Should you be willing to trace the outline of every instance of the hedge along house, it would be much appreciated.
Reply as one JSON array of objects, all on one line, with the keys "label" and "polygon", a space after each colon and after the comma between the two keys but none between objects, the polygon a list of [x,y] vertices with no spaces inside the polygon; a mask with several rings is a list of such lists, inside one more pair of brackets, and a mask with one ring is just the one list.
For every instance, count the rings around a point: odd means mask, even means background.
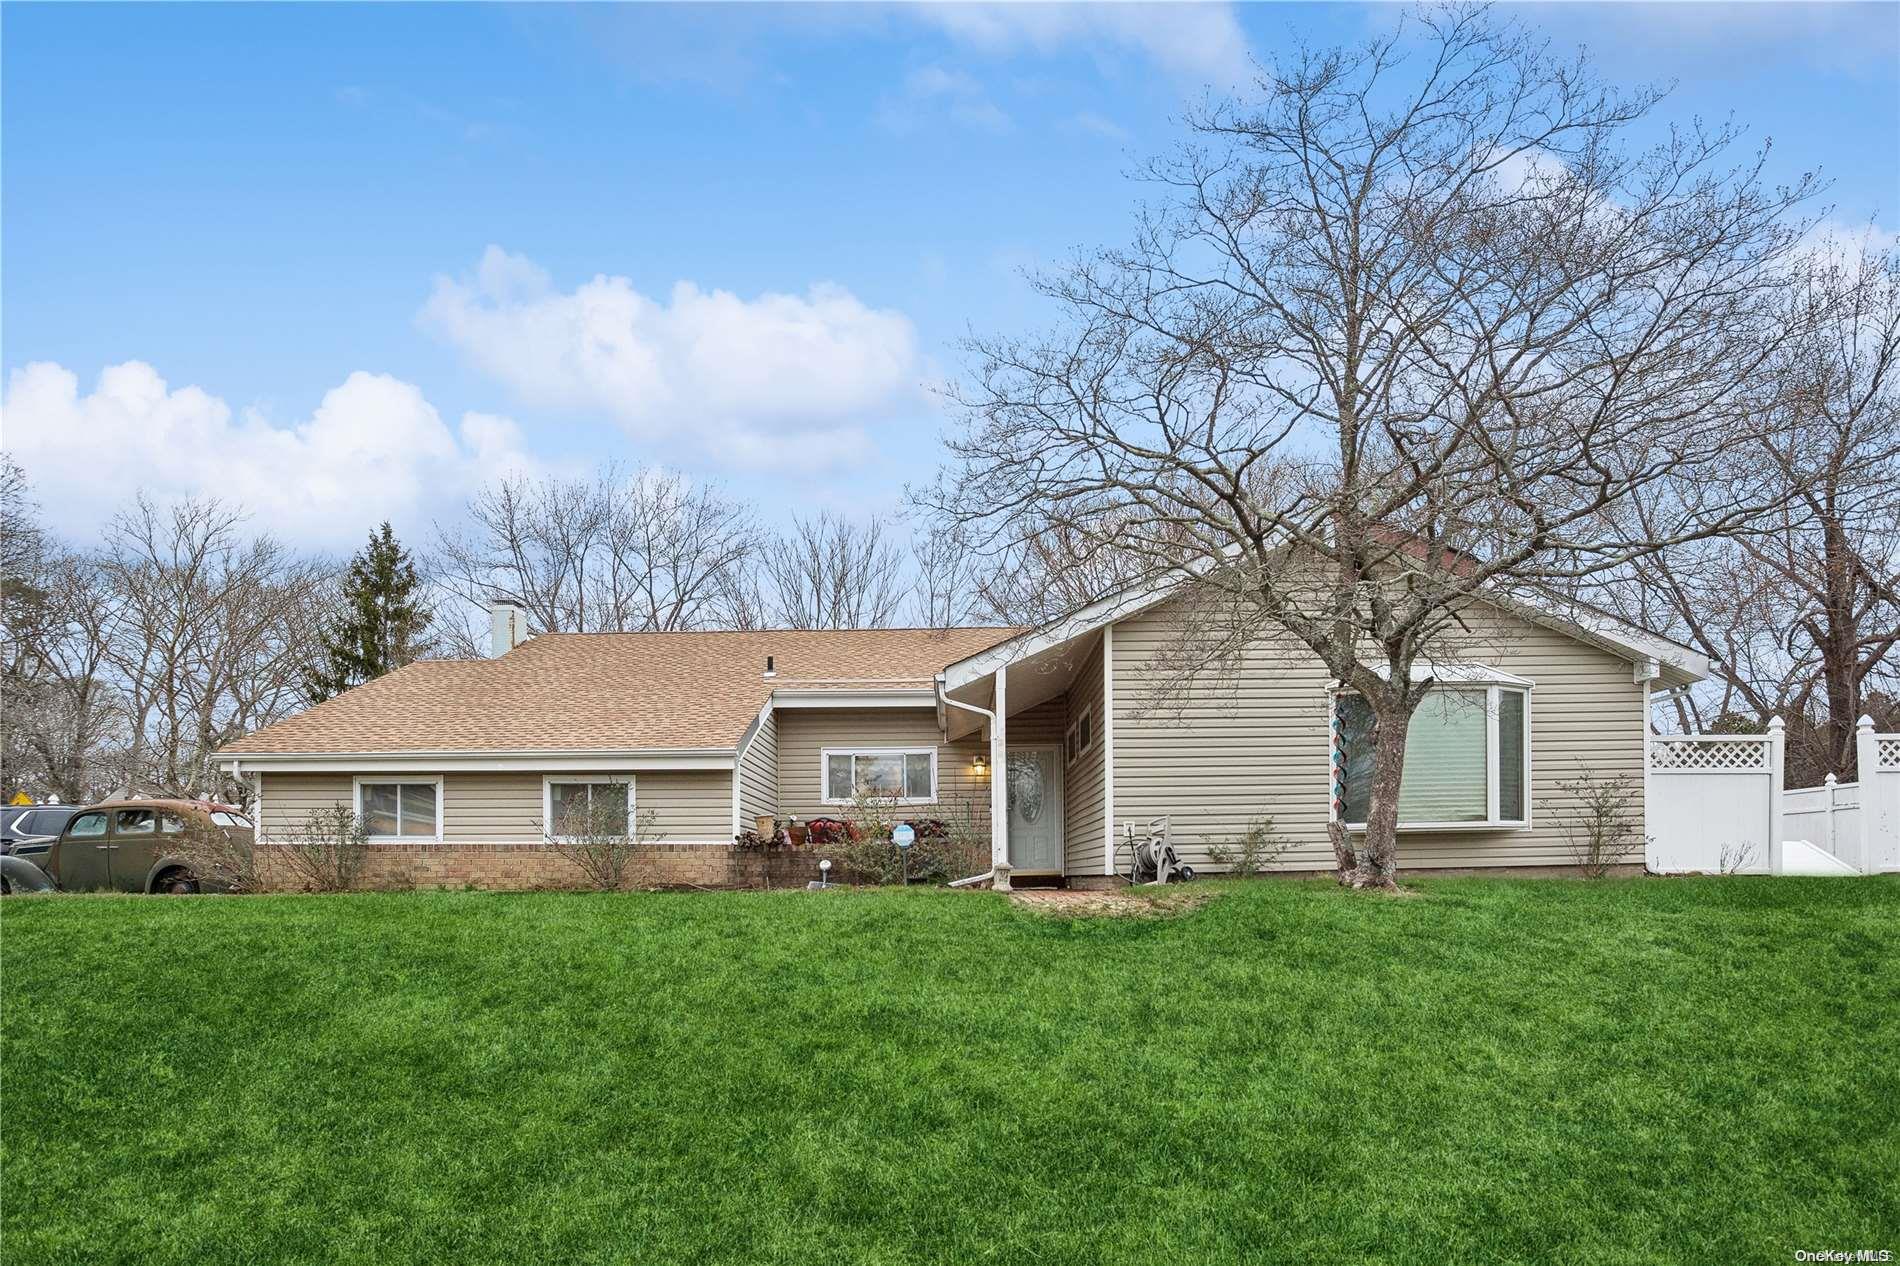
[{"label": "hedge along house", "polygon": [[[777,876],[732,850],[734,836],[761,815],[804,818],[842,813],[860,787],[894,797],[916,817],[968,813],[1017,875],[1099,884],[1125,865],[1125,837],[1166,818],[1174,843],[1197,868],[1263,816],[1289,844],[1276,864],[1290,870],[1330,870],[1329,822],[1362,818],[1369,759],[1363,711],[1297,643],[1265,636],[1184,687],[1171,664],[1189,608],[1179,593],[1163,589],[1120,594],[1044,628],[546,635],[519,641],[519,612],[498,608],[493,659],[418,662],[227,746],[220,760],[253,784],[260,839],[268,842],[314,808],[349,803],[367,818],[375,845],[370,877],[514,888],[570,882],[569,864],[543,846],[555,805],[618,784],[655,827],[645,875],[656,882],[715,884],[802,880],[815,857],[781,859]],[[1707,670],[1693,652],[1580,607],[1493,601],[1472,604],[1470,654],[1431,667],[1439,686],[1412,720],[1401,804],[1402,868],[1565,866],[1576,861],[1564,824],[1576,808],[1566,781],[1622,776],[1641,802],[1651,691],[1688,687]],[[1624,860],[1642,861],[1640,838]]]}]

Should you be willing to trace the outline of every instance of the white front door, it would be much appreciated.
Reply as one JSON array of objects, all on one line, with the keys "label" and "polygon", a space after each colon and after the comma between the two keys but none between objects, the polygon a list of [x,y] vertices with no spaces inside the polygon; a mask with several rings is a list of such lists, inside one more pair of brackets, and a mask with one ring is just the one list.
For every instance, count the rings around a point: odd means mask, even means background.
[{"label": "white front door", "polygon": [[1007,752],[1008,848],[1011,867],[1017,871],[1050,871],[1060,873],[1063,868],[1062,809],[1059,750],[1053,747],[1011,748]]}]

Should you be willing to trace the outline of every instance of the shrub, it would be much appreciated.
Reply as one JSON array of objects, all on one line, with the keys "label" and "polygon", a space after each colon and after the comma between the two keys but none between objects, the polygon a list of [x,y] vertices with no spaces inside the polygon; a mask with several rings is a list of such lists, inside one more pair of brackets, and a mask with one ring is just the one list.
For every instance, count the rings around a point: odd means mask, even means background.
[{"label": "shrub", "polygon": [[1574,804],[1562,819],[1564,836],[1578,865],[1591,878],[1602,878],[1611,866],[1622,860],[1630,846],[1644,843],[1640,788],[1630,775],[1621,773],[1602,778],[1586,767],[1572,780],[1558,783],[1559,789],[1572,797]]},{"label": "shrub", "polygon": [[609,789],[605,794],[590,794],[584,803],[570,806],[549,828],[544,838],[549,848],[579,869],[587,885],[601,891],[614,891],[626,886],[629,872],[641,847],[652,838],[656,814],[651,810],[642,810],[629,817],[626,805],[625,783],[598,784]]},{"label": "shrub", "polygon": [[257,892],[262,884],[253,832],[233,829],[228,831],[214,822],[207,814],[195,810],[183,814],[184,830],[172,847],[204,888],[235,893]]},{"label": "shrub", "polygon": [[322,892],[344,891],[354,887],[368,855],[368,835],[365,822],[350,806],[339,804],[310,812],[285,832],[282,840],[270,846],[279,850],[276,854],[304,888]]},{"label": "shrub", "polygon": [[1288,838],[1274,834],[1272,816],[1263,815],[1252,818],[1243,834],[1236,841],[1211,845],[1207,850],[1210,861],[1227,868],[1227,874],[1238,877],[1252,877],[1270,870],[1292,842]]},{"label": "shrub", "polygon": [[[896,884],[902,882],[939,884],[980,872],[987,864],[989,852],[988,832],[980,828],[972,806],[961,801],[950,806],[950,816],[905,820],[898,801],[861,795],[854,801],[845,820],[817,819],[812,822],[812,838],[817,842],[819,822],[836,823],[838,829],[826,832],[825,851],[852,882],[875,885]],[[901,822],[911,826],[916,838],[908,850],[899,849],[891,840],[892,829]]]}]

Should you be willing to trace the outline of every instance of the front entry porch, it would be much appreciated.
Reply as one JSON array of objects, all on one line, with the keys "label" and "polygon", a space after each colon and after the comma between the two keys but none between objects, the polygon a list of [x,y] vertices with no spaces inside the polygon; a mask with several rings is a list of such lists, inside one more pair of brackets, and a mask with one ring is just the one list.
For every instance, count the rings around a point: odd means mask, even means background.
[{"label": "front entry porch", "polygon": [[1006,868],[1012,880],[1057,887],[1109,876],[1103,843],[1113,831],[1108,819],[1112,743],[1107,721],[1108,632],[1092,632],[1020,659],[1001,647],[988,663],[965,662],[938,682],[939,718],[949,742],[985,739],[987,759],[978,758],[979,776],[988,778],[991,866]]}]

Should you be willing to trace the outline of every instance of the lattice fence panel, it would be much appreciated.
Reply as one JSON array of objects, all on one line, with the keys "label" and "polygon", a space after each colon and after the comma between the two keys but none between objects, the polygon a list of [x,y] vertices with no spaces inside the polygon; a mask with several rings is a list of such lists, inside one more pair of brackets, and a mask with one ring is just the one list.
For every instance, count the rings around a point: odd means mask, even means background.
[{"label": "lattice fence panel", "polygon": [[1691,738],[1652,740],[1649,749],[1650,768],[1665,771],[1767,771],[1770,766],[1770,744],[1768,739],[1731,740],[1713,741]]},{"label": "lattice fence panel", "polygon": [[1878,740],[1877,749],[1877,762],[1879,767],[1885,769],[1900,768],[1900,737],[1883,737]]}]

